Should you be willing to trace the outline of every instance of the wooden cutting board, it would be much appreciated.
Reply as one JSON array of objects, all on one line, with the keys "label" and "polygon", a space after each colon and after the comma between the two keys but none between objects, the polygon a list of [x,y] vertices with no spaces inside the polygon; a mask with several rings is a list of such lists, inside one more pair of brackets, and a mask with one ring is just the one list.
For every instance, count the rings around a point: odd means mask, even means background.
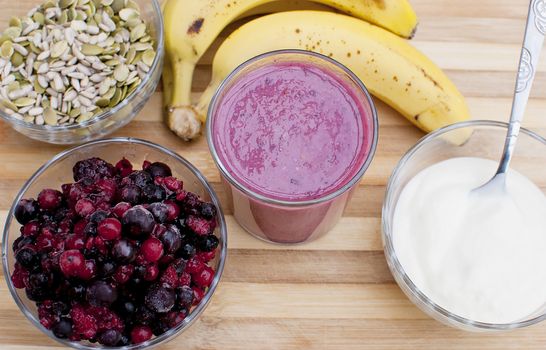
[{"label": "wooden cutting board", "polygon": [[[279,247],[266,244],[250,237],[233,220],[231,208],[225,207],[229,224],[229,255],[223,279],[209,307],[192,328],[161,349],[474,349],[546,349],[546,323],[526,329],[503,334],[471,334],[449,328],[429,318],[410,303],[394,282],[385,262],[380,239],[380,212],[387,179],[399,159],[423,134],[382,103],[377,102],[381,124],[379,148],[375,159],[340,223],[330,234],[313,243],[295,247]],[[421,22],[414,44],[442,67],[466,96],[475,119],[507,120],[528,2],[523,0],[412,0]],[[47,145],[30,140],[12,130],[7,124],[0,122],[0,220],[3,224],[12,200],[23,183],[39,166],[67,147]],[[137,137],[159,143],[174,150],[193,163],[204,173],[224,200],[225,194],[203,138],[189,144],[178,139],[163,125],[161,111],[161,92],[157,91],[134,122],[112,135]],[[0,282],[0,350],[59,349],[59,345],[45,336],[26,320],[12,300],[3,278]],[[524,125],[546,137],[546,60],[542,60]],[[25,13],[36,0],[0,0],[0,27],[4,27],[11,15]],[[210,76],[211,49],[197,70],[194,88],[196,96],[204,89]]]}]

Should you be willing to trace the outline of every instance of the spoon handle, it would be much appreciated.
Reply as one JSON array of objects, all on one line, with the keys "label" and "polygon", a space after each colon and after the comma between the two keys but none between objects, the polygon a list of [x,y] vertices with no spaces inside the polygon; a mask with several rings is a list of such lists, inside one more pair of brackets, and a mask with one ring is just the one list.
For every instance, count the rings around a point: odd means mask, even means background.
[{"label": "spoon handle", "polygon": [[546,0],[531,0],[529,10],[523,45],[520,58],[519,68],[510,119],[510,123],[502,159],[499,166],[497,173],[506,173],[515,148],[516,141],[518,136],[533,82],[538,64],[540,54],[544,41],[544,36],[546,32]]}]

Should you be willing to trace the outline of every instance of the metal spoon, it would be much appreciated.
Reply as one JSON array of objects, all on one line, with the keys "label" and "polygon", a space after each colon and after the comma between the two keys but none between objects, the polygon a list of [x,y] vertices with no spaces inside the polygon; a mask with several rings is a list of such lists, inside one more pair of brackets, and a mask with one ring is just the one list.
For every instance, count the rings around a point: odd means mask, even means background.
[{"label": "metal spoon", "polygon": [[485,191],[493,191],[497,192],[506,190],[506,176],[514,151],[528,100],[538,64],[540,54],[544,41],[544,36],[546,32],[546,0],[531,0],[527,20],[525,33],[519,66],[519,71],[516,82],[516,86],[514,95],[510,121],[502,157],[497,171],[493,178],[483,185],[473,190],[472,192]]}]

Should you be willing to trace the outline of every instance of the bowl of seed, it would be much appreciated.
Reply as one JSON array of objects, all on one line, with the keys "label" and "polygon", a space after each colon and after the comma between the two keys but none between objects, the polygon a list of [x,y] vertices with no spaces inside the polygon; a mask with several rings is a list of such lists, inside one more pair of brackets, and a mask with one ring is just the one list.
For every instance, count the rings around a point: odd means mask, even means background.
[{"label": "bowl of seed", "polygon": [[8,23],[0,23],[0,112],[0,118],[19,132],[33,139],[54,144],[72,144],[85,142],[102,137],[127,124],[134,118],[153,94],[160,79],[163,65],[164,48],[163,23],[160,6],[158,0],[43,0],[35,2],[33,9],[17,9],[22,12],[11,18]]}]

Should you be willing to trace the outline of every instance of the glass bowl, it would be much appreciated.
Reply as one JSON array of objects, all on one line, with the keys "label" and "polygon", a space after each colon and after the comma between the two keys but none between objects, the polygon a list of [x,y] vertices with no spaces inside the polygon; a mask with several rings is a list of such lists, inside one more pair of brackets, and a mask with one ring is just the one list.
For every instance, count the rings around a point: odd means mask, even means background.
[{"label": "glass bowl", "polygon": [[[470,121],[449,126],[432,133],[420,140],[414,147],[409,150],[396,167],[388,183],[382,214],[382,235],[384,250],[388,265],[397,283],[410,300],[423,311],[440,322],[450,326],[469,331],[496,331],[507,330],[529,326],[540,322],[546,318],[546,295],[544,306],[532,314],[517,322],[500,324],[477,322],[473,320],[461,317],[437,305],[419,290],[406,273],[400,263],[393,246],[392,235],[393,218],[396,205],[402,191],[408,182],[422,170],[438,162],[457,157],[479,157],[496,161],[500,160],[507,131],[508,124],[494,121]],[[522,129],[511,165],[511,168],[526,176],[546,193],[546,140],[538,135],[526,129]]]},{"label": "glass bowl", "polygon": [[[154,39],[157,54],[149,72],[148,72],[138,88],[115,107],[85,122],[66,126],[55,126],[31,124],[15,118],[6,113],[0,107],[0,118],[10,125],[21,134],[33,139],[53,144],[77,144],[97,139],[105,136],[126,125],[139,113],[155,91],[159,82],[163,68],[164,48],[164,30],[162,13],[158,0],[134,0],[140,7],[142,17],[149,28]],[[45,0],[35,0],[27,3],[10,16],[23,16],[34,6],[39,6]],[[1,23],[0,32],[8,26],[7,21]]]},{"label": "glass bowl", "polygon": [[[239,224],[254,237],[271,243],[282,244],[298,244],[312,241],[327,233],[337,224],[360,181],[374,158],[378,137],[378,121],[376,108],[368,91],[360,79],[346,67],[331,58],[314,52],[290,49],[269,52],[253,58],[243,63],[226,78],[215,94],[209,108],[206,128],[208,144],[215,163],[221,174],[223,183],[234,210],[234,215]],[[355,94],[355,100],[361,101],[363,113],[360,117],[363,131],[359,135],[363,140],[359,154],[355,156],[355,163],[347,177],[336,189],[315,199],[293,200],[283,200],[261,194],[237,179],[222,149],[222,142],[215,135],[215,124],[219,124],[217,116],[222,107],[222,102],[236,83],[250,73],[262,67],[280,63],[290,63],[305,64],[322,68],[348,87]]]},{"label": "glass bowl", "polygon": [[36,304],[27,298],[24,289],[16,289],[13,285],[10,277],[13,270],[15,261],[12,246],[15,239],[20,236],[19,229],[21,225],[14,219],[14,209],[19,200],[25,198],[36,198],[42,188],[60,188],[60,184],[73,182],[72,173],[72,167],[77,161],[93,157],[100,157],[111,163],[116,162],[123,157],[127,158],[137,167],[145,160],[164,162],[171,167],[173,175],[184,181],[184,188],[200,196],[203,200],[211,202],[215,205],[218,211],[218,225],[215,233],[220,241],[216,258],[210,263],[216,272],[214,279],[201,303],[194,307],[186,318],[181,324],[165,333],[144,343],[114,349],[145,349],[167,342],[191,326],[208,305],[219,283],[224,267],[227,251],[227,228],[217,195],[201,173],[186,160],[175,153],[158,145],[146,141],[129,138],[115,138],[91,142],[66,151],[59,154],[43,166],[30,178],[19,192],[14,201],[6,220],[2,242],[2,260],[5,278],[9,289],[15,301],[25,316],[39,329],[49,337],[65,345],[78,349],[99,349],[103,346],[86,342],[74,342],[57,338],[38,321]]}]

